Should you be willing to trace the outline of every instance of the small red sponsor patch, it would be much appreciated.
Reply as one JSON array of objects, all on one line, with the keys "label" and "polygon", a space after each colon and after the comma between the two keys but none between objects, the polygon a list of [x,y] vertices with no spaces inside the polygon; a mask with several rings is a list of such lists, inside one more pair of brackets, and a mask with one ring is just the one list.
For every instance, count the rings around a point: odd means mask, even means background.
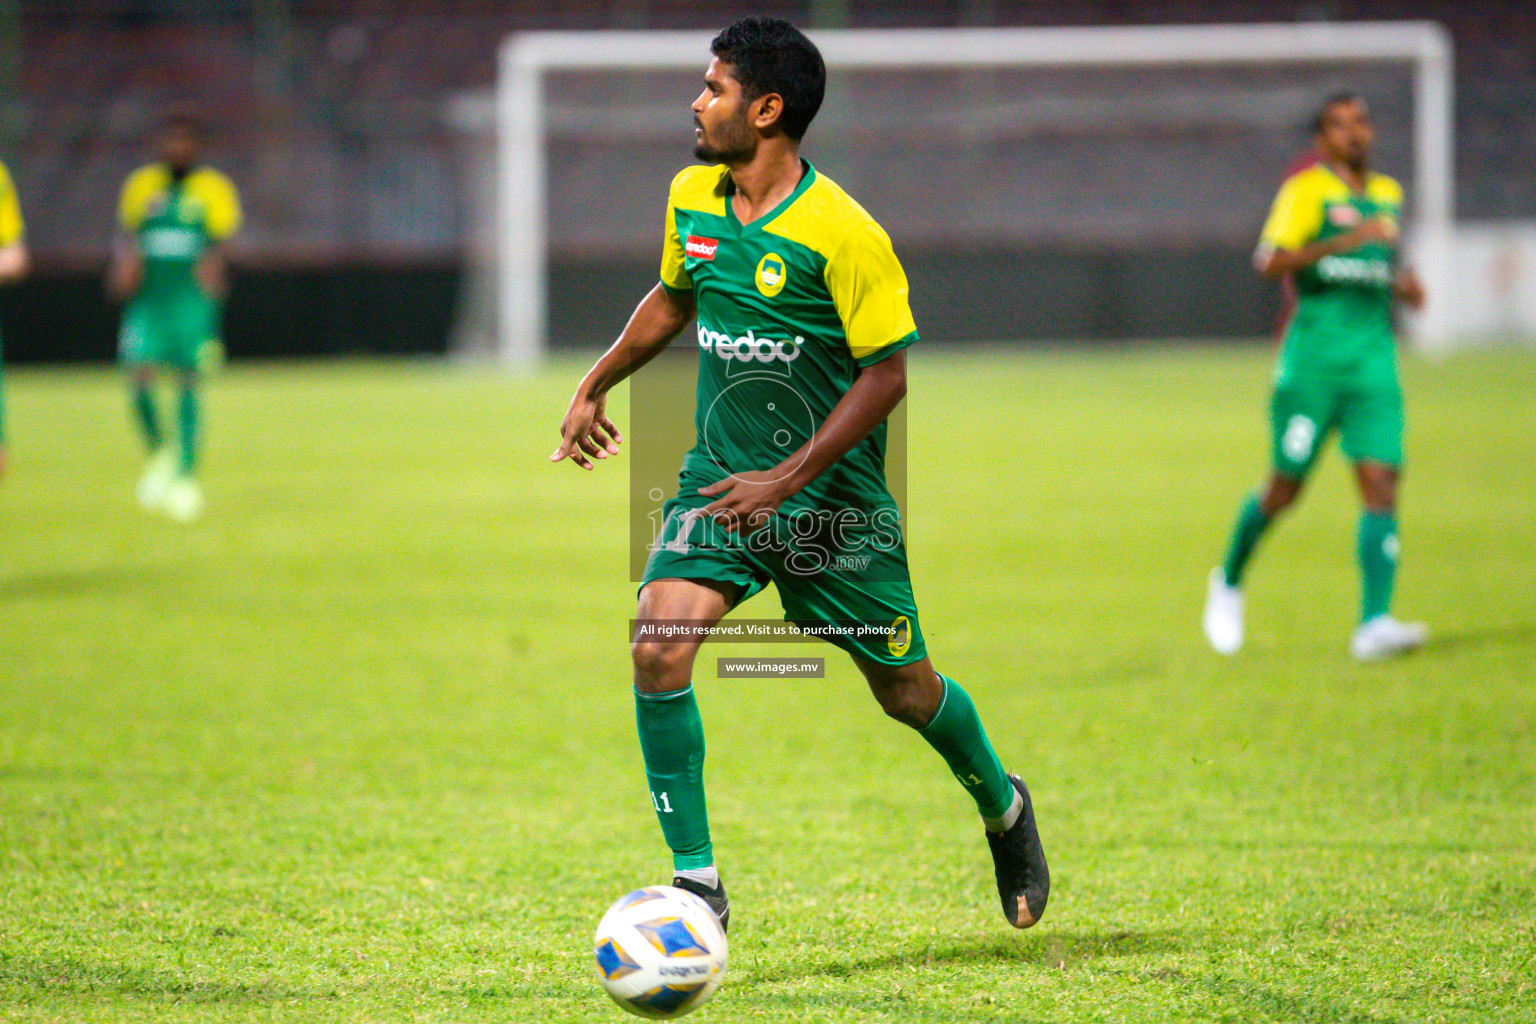
[{"label": "small red sponsor patch", "polygon": [[686,255],[704,260],[713,260],[719,244],[718,240],[689,235],[685,247]]}]

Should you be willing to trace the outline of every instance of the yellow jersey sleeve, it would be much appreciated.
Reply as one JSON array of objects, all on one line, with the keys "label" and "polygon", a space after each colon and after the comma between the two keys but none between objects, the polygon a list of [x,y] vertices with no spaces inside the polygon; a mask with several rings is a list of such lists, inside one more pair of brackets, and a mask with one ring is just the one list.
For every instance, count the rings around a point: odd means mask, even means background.
[{"label": "yellow jersey sleeve", "polygon": [[1366,193],[1367,197],[1379,204],[1399,208],[1404,204],[1404,192],[1400,184],[1394,179],[1384,174],[1373,174],[1367,184]]},{"label": "yellow jersey sleeve", "polygon": [[126,179],[119,202],[119,224],[125,230],[131,232],[136,231],[146,217],[150,203],[166,188],[168,177],[163,168],[157,165],[150,165],[135,171]]},{"label": "yellow jersey sleeve", "polygon": [[7,168],[0,163],[0,246],[9,246],[20,242],[24,235],[24,225],[18,196]]},{"label": "yellow jersey sleeve", "polygon": [[692,291],[692,280],[685,268],[685,251],[676,226],[676,210],[670,198],[667,206],[663,250],[660,269],[660,280],[668,290],[676,292]]},{"label": "yellow jersey sleeve", "polygon": [[862,366],[880,361],[896,349],[916,340],[916,328],[909,304],[909,283],[886,234],[874,221],[867,221],[855,227],[827,264],[825,272],[826,283],[843,324],[845,336],[854,359]]},{"label": "yellow jersey sleeve", "polygon": [[242,223],[242,214],[237,191],[233,183],[224,175],[211,169],[203,168],[194,173],[188,184],[205,206],[205,229],[209,237],[215,241],[225,240],[238,231]]},{"label": "yellow jersey sleeve", "polygon": [[692,291],[692,280],[685,268],[686,251],[677,229],[676,206],[679,187],[688,173],[686,169],[676,175],[670,184],[665,220],[663,250],[660,269],[660,280],[668,290],[676,292]]},{"label": "yellow jersey sleeve", "polygon": [[1302,171],[1286,180],[1277,194],[1260,236],[1260,248],[1291,250],[1299,249],[1317,236],[1323,227],[1324,199],[1317,186],[1317,176]]}]

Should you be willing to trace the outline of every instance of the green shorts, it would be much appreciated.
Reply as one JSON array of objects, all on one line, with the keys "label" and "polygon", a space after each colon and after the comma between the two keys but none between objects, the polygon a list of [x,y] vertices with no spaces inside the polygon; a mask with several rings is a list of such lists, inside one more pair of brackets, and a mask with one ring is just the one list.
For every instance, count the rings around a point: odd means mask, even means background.
[{"label": "green shorts", "polygon": [[200,293],[167,299],[140,297],[131,301],[123,312],[119,338],[119,359],[126,366],[158,364],[189,372],[198,370],[205,353],[218,335],[219,304]]},{"label": "green shorts", "polygon": [[690,493],[694,486],[684,485],[683,493],[663,505],[663,525],[644,570],[642,586],[659,578],[705,579],[737,586],[736,606],[774,582],[786,619],[863,660],[901,666],[926,657],[896,508],[865,513],[852,510],[783,510],[768,524],[745,538],[695,514],[714,499]]},{"label": "green shorts", "polygon": [[1402,440],[1404,421],[1402,394],[1395,381],[1358,381],[1291,375],[1276,385],[1271,397],[1272,455],[1274,472],[1298,480],[1307,476],[1331,430],[1338,429],[1344,454],[1353,462],[1372,461],[1398,468],[1403,463]]}]

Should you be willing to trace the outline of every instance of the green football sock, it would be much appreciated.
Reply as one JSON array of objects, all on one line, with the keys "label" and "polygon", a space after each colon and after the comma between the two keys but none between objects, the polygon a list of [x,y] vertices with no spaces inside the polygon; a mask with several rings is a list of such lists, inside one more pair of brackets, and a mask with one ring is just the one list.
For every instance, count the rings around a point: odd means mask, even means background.
[{"label": "green football sock", "polygon": [[708,868],[714,862],[704,795],[703,766],[705,751],[703,727],[692,685],[682,690],[656,694],[635,693],[636,720],[652,803],[667,843],[673,852],[674,870]]},{"label": "green football sock", "polygon": [[160,425],[157,407],[152,390],[147,385],[137,385],[134,390],[133,399],[133,407],[137,424],[150,451],[158,450],[163,443],[163,436]]},{"label": "green football sock", "polygon": [[1223,566],[1224,580],[1229,587],[1240,586],[1246,565],[1258,541],[1271,521],[1262,511],[1259,497],[1255,494],[1248,497],[1241,510],[1233,531]]},{"label": "green football sock", "polygon": [[1362,622],[1386,613],[1390,603],[1399,548],[1395,513],[1364,512],[1360,518],[1357,533],[1357,551],[1362,577]]},{"label": "green football sock", "polygon": [[956,777],[975,801],[982,818],[1002,819],[1014,801],[1015,791],[987,737],[971,699],[959,684],[940,674],[944,689],[939,708],[932,719],[918,732],[944,759]]},{"label": "green football sock", "polygon": [[193,387],[185,387],[181,390],[178,408],[178,435],[180,454],[180,472],[188,476],[193,470],[196,458],[199,421],[199,403],[196,391]]}]

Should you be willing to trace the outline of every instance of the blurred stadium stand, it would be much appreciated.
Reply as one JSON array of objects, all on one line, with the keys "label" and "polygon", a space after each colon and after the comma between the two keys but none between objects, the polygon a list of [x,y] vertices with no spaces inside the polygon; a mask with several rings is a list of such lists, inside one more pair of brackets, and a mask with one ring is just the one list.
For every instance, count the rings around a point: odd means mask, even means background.
[{"label": "blurred stadium stand", "polygon": [[[147,157],[153,131],[167,108],[192,103],[213,125],[210,160],[237,180],[248,214],[227,337],[234,354],[299,354],[353,351],[443,351],[452,323],[466,224],[463,154],[445,113],[454,95],[491,84],[497,43],[513,30],[558,28],[715,28],[743,13],[779,13],[803,24],[876,26],[1125,24],[1435,18],[1451,29],[1456,49],[1458,216],[1477,219],[1536,218],[1536,177],[1529,169],[1536,143],[1536,4],[1515,0],[1450,4],[1385,0],[1149,0],[1139,3],[1050,0],[954,0],[917,4],[830,0],[744,4],[699,0],[553,0],[542,2],[463,0],[0,0],[0,154],[18,181],[38,270],[32,282],[0,299],[9,360],[110,357],[114,317],[96,283],[111,232],[117,190],[126,173]],[[1248,274],[1241,246],[1191,253],[1191,267],[1253,294],[1251,317],[1222,325],[1236,335],[1264,332],[1273,300]],[[1040,317],[1098,317],[1092,332],[1104,336],[1179,332],[1180,323],[1159,324],[1146,301],[1105,309],[1041,310]],[[1124,251],[1110,247],[1076,255],[1075,274],[1126,279],[1143,273]],[[1018,273],[1041,272],[1028,253],[1019,253]]]}]

